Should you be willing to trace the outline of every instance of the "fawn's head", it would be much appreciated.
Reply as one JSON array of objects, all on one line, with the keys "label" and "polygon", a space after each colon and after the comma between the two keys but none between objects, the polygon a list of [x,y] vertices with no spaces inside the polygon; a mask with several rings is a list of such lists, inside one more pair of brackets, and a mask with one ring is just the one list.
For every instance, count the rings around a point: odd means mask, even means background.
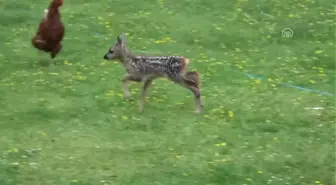
[{"label": "fawn's head", "polygon": [[104,56],[103,58],[106,60],[111,60],[120,59],[127,53],[125,45],[124,40],[123,40],[118,36],[117,35],[117,40],[116,42],[108,51]]}]

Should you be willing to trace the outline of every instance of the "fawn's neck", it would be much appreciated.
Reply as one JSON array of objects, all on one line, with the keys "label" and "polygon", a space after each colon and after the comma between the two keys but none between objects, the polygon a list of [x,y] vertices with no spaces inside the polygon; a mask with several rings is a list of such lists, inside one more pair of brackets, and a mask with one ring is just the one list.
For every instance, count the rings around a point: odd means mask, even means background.
[{"label": "fawn's neck", "polygon": [[126,49],[125,48],[122,52],[121,57],[119,59],[121,63],[125,65],[128,61],[130,61],[135,57],[131,54],[133,53],[131,53]]}]

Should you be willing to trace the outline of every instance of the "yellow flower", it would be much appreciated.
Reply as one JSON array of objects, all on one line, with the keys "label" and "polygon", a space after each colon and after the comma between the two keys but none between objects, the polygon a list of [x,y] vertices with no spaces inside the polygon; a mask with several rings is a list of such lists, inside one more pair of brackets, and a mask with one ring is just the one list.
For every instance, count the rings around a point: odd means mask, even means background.
[{"label": "yellow flower", "polygon": [[227,143],[224,142],[216,144],[216,146],[226,146],[226,144]]},{"label": "yellow flower", "polygon": [[232,111],[228,111],[228,114],[230,118],[233,118],[234,117],[234,113]]},{"label": "yellow flower", "polygon": [[255,80],[256,85],[257,84],[260,84],[261,80],[259,79]]},{"label": "yellow flower", "polygon": [[67,65],[72,65],[72,63],[68,61],[64,61],[64,64]]}]

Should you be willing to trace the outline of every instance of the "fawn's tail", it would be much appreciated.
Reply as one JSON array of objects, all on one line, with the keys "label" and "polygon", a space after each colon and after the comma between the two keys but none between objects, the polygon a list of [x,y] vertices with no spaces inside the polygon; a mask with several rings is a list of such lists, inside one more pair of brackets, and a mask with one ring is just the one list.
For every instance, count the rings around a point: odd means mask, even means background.
[{"label": "fawn's tail", "polygon": [[185,79],[184,77],[185,84],[186,83],[195,87],[200,88],[200,74],[196,71],[189,71],[191,72],[187,72],[185,75]]}]

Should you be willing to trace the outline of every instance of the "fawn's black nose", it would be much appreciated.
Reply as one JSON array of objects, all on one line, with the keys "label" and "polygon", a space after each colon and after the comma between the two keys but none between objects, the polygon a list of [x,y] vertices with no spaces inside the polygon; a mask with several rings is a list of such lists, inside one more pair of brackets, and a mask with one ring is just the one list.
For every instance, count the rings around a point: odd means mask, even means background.
[{"label": "fawn's black nose", "polygon": [[108,56],[104,55],[103,59],[107,59],[107,57]]}]

